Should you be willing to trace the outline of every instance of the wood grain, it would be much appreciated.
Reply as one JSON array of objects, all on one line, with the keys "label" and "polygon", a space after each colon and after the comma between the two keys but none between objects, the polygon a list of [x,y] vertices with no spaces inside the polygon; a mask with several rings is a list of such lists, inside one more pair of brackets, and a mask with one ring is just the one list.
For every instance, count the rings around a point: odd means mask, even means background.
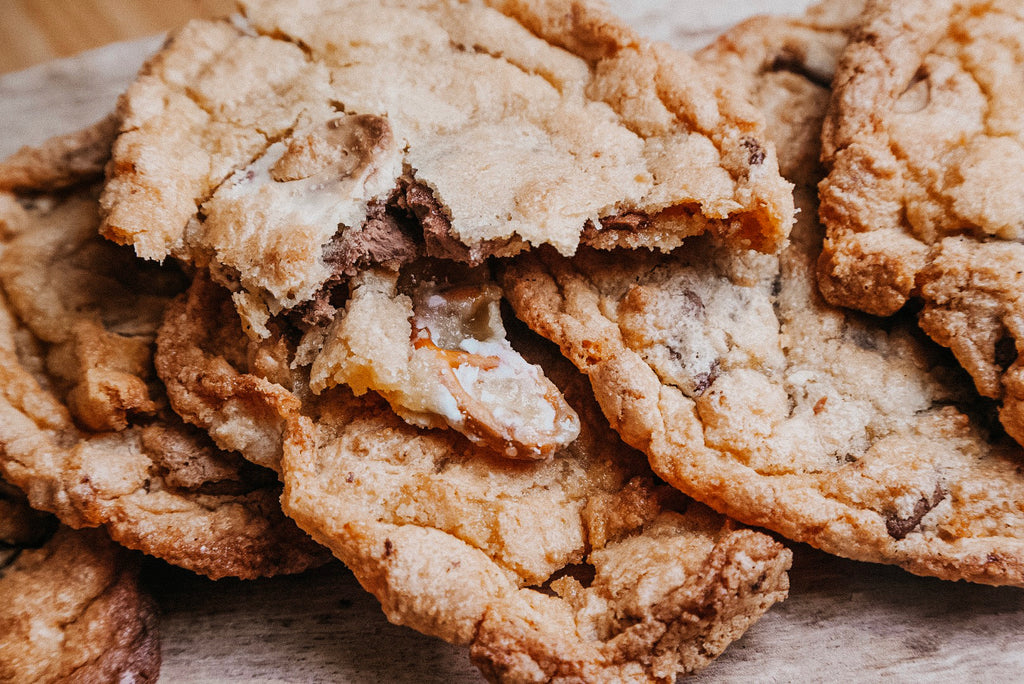
[{"label": "wood grain", "polygon": [[[830,556],[795,543],[790,598],[774,608],[692,682],[849,682],[954,680],[996,682],[1020,681],[1024,666],[1024,592],[1015,588],[998,588],[915,577],[895,567],[866,564]],[[338,562],[300,576],[253,581],[223,580],[214,582],[153,560],[145,567],[144,576],[162,609],[161,632],[164,654],[161,681],[272,681],[393,682],[397,684],[482,684],[465,650],[388,623],[375,600],[360,588],[351,573]]]},{"label": "wood grain", "polygon": [[0,0],[0,73],[16,71],[53,58],[68,56],[112,42],[136,38],[173,29],[191,18],[217,16],[229,13],[234,9],[234,0]]}]

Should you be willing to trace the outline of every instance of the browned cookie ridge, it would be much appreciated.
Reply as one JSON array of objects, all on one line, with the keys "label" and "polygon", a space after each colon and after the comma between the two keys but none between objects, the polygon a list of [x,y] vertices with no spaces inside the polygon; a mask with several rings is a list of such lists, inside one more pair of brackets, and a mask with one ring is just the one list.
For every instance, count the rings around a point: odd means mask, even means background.
[{"label": "browned cookie ridge", "polygon": [[91,170],[69,191],[2,196],[0,219],[4,240],[0,261],[0,358],[0,472],[25,492],[33,506],[52,512],[71,527],[103,526],[116,541],[213,577],[231,576],[250,577],[298,571],[325,560],[325,552],[285,518],[278,504],[280,486],[273,473],[216,448],[204,434],[186,425],[170,411],[152,365],[154,337],[165,307],[185,282],[177,268],[147,263],[98,236],[99,212]]},{"label": "browned cookie ridge", "polygon": [[819,285],[829,302],[887,317],[911,302],[920,304],[919,325],[937,342],[951,349],[973,378],[980,394],[1001,401],[1001,421],[1013,438],[1024,441],[1024,371],[1019,356],[1024,347],[1024,244],[1024,200],[1018,188],[1024,173],[1024,11],[1019,2],[915,1],[896,3],[870,2],[855,36],[843,55],[823,133],[823,156],[830,173],[821,185],[821,216],[829,232],[818,267]]}]

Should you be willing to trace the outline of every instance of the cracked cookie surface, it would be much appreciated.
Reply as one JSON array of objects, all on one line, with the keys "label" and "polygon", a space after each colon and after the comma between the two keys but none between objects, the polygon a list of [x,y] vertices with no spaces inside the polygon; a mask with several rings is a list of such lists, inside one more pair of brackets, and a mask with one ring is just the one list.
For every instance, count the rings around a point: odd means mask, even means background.
[{"label": "cracked cookie surface", "polygon": [[815,264],[824,231],[815,220],[814,186],[821,174],[814,134],[827,108],[829,74],[846,39],[846,23],[833,23],[827,4],[803,20],[755,19],[730,32],[699,56],[748,89],[769,120],[769,133],[777,135],[782,172],[797,183],[798,220],[789,247],[778,256],[728,254],[710,242],[672,255],[583,251],[571,259],[540,250],[515,258],[505,273],[506,292],[520,318],[552,341],[589,377],[604,412],[625,441],[647,453],[657,474],[683,491],[740,520],[765,527],[839,555],[900,566],[919,574],[997,584],[1024,585],[1023,480],[1021,447],[984,429],[985,405],[953,360],[919,333],[911,321],[882,321],[828,306],[815,289]]},{"label": "cracked cookie surface", "polygon": [[165,307],[186,282],[179,270],[144,262],[125,249],[99,238],[96,189],[85,183],[66,193],[4,195],[0,223],[5,240],[0,257],[0,282],[4,292],[0,312],[0,472],[25,492],[34,507],[52,512],[71,527],[102,526],[118,542],[210,576],[250,577],[298,571],[326,559],[326,553],[282,515],[278,501],[281,487],[272,473],[213,446],[205,435],[181,422],[170,410],[152,366],[154,338]]},{"label": "cracked cookie surface", "polygon": [[983,395],[1002,401],[1001,419],[1007,431],[1019,441],[1024,440],[1024,366],[1019,359],[1024,346],[1024,244],[1024,203],[1019,188],[1024,168],[1024,10],[1018,2],[915,2],[871,3],[841,63],[823,135],[823,156],[831,170],[821,186],[821,216],[829,231],[817,273],[822,291],[830,302],[879,315],[891,315],[911,301],[920,303],[919,324],[935,341],[951,349]]},{"label": "cracked cookie surface", "polygon": [[0,635],[0,682],[112,681],[131,682],[157,681],[161,661],[156,606],[138,585],[138,558],[115,544],[100,530],[75,531],[59,525],[51,516],[30,509],[21,493],[0,479]]},{"label": "cracked cookie surface", "polygon": [[376,208],[400,204],[415,214],[420,241],[430,254],[472,262],[547,242],[570,254],[580,241],[674,248],[684,236],[711,230],[737,247],[773,250],[783,241],[792,221],[791,189],[781,178],[759,114],[679,52],[643,41],[601,5],[575,0],[457,2],[326,0],[306,3],[242,2],[247,26],[202,21],[186,27],[147,65],[121,101],[122,126],[104,196],[104,235],[153,260],[173,256],[210,268],[216,279],[236,290],[236,303],[251,331],[264,335],[267,316],[309,300],[333,275],[352,266],[332,262],[340,244],[371,230]]}]

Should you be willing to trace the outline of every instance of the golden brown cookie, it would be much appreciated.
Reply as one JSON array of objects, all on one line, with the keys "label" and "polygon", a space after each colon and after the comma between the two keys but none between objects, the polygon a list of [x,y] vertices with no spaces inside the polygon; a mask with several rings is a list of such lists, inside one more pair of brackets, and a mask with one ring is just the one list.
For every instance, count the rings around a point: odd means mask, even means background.
[{"label": "golden brown cookie", "polygon": [[[245,335],[225,289],[198,277],[187,296],[174,304],[162,330],[157,361],[177,409],[217,438],[282,471],[288,513],[351,568],[361,583],[380,600],[390,620],[455,643],[470,645],[474,660],[492,681],[542,681],[558,675],[591,681],[644,680],[672,681],[676,673],[699,670],[785,592],[789,553],[767,536],[744,529],[655,482],[643,457],[621,443],[598,412],[580,375],[518,330],[510,330],[511,343],[533,363],[541,363],[580,417],[581,436],[543,461],[512,461],[449,430],[426,430],[404,422],[373,392],[356,398],[342,386],[314,395],[304,385],[309,381],[288,362],[294,352],[286,334],[258,343]],[[255,423],[269,426],[265,440],[253,439]],[[278,422],[265,419],[275,413],[287,423],[283,444]]]},{"label": "golden brown cookie", "polygon": [[[300,336],[286,317],[272,322],[277,334],[265,339],[247,339],[237,316],[232,314],[230,293],[200,273],[184,296],[169,306],[157,340],[156,369],[166,386],[173,409],[187,421],[205,429],[222,448],[240,451],[256,463],[277,469],[284,417],[298,413],[301,403],[293,394],[302,394],[305,402],[316,402],[314,394],[344,382],[361,394],[371,390],[381,394],[406,421],[423,427],[454,428],[473,441],[508,457],[524,459],[545,458],[574,440],[579,431],[579,419],[539,367],[524,360],[507,341],[499,310],[500,289],[486,280],[445,282],[443,271],[463,271],[440,262],[429,263],[437,272],[426,279],[426,261],[419,263],[413,297],[396,293],[397,275],[370,269],[352,281],[361,285],[331,326],[306,331],[296,350],[282,335]],[[209,320],[222,321],[212,328]]]},{"label": "golden brown cookie", "polygon": [[519,337],[516,344],[558,382],[581,419],[581,434],[575,442],[545,461],[517,462],[498,457],[450,431],[422,430],[402,422],[382,401],[369,395],[357,399],[340,387],[323,396],[316,415],[291,421],[282,458],[286,512],[351,568],[362,585],[379,599],[390,620],[471,648],[472,660],[495,681],[545,681],[560,677],[590,681],[673,681],[677,674],[701,669],[786,592],[789,552],[763,534],[744,529],[655,483],[642,457],[616,439],[590,397],[583,378],[574,371],[543,360],[552,350],[527,351]]},{"label": "golden brown cookie", "polygon": [[53,191],[80,183],[85,179],[100,177],[110,156],[111,145],[119,126],[119,120],[112,114],[84,129],[52,138],[37,147],[25,146],[4,161],[0,175],[0,191],[11,192],[21,191],[36,192]]},{"label": "golden brown cookie", "polygon": [[301,570],[325,559],[325,552],[282,515],[278,502],[280,487],[273,473],[216,448],[203,433],[187,426],[168,409],[164,391],[152,368],[154,337],[165,307],[186,282],[178,269],[148,263],[99,237],[96,189],[85,185],[66,193],[5,196],[0,222],[6,241],[0,255],[0,447],[0,473],[24,491],[34,507],[52,512],[71,527],[103,525],[115,541],[210,576],[252,577]]},{"label": "golden brown cookie", "polygon": [[793,132],[819,126],[828,102],[828,66],[844,42],[844,25],[821,11],[802,20],[758,19],[739,26],[698,56],[702,61],[719,65],[735,83],[746,82],[779,138],[780,167],[797,181],[798,222],[789,247],[778,257],[729,253],[709,241],[670,255],[583,251],[571,259],[543,250],[516,258],[504,274],[507,293],[519,317],[552,341],[589,377],[604,412],[626,442],[648,453],[655,473],[688,494],[729,515],[849,558],[900,565],[916,574],[1024,587],[1024,518],[1018,502],[1024,499],[1023,455],[1018,445],[985,430],[985,405],[953,362],[905,321],[884,322],[831,307],[816,293],[814,273],[823,230],[815,221],[816,136]]},{"label": "golden brown cookie", "polygon": [[99,682],[103,681],[148,682],[157,680],[161,663],[156,606],[138,585],[138,557],[111,542],[101,530],[76,531],[60,525],[51,516],[31,510],[18,491],[0,480],[0,635],[0,682]]},{"label": "golden brown cookie", "polygon": [[1024,171],[1024,7],[1014,1],[915,1],[898,3],[870,2],[856,35],[842,57],[823,134],[823,155],[830,173],[821,186],[821,216],[829,232],[819,264],[819,285],[829,302],[887,317],[911,302],[920,303],[919,324],[935,341],[951,349],[973,378],[979,393],[1002,402],[1001,421],[1013,438],[1024,441],[1024,368],[1018,358],[1024,347],[1024,245],[1024,200],[1018,188]]},{"label": "golden brown cookie", "polygon": [[[174,256],[210,269],[217,281],[230,286],[249,331],[265,336],[267,317],[313,299],[325,284],[370,264],[386,266],[407,257],[409,243],[431,255],[471,262],[545,243],[571,254],[580,242],[674,248],[683,237],[710,230],[738,248],[777,249],[792,224],[792,201],[757,112],[683,54],[643,40],[601,5],[583,0],[460,2],[320,0],[301,4],[261,1],[241,2],[246,24],[198,21],[183,29],[150,61],[120,102],[122,125],[103,198],[103,234],[153,260]],[[408,225],[403,231],[390,224],[396,214]]]}]

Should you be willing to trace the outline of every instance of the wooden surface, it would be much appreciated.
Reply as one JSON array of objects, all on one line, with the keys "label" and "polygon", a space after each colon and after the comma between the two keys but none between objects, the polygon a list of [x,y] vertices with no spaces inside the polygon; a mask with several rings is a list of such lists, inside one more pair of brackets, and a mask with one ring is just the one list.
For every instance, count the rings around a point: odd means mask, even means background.
[{"label": "wooden surface", "polygon": [[[1024,680],[1024,591],[918,578],[893,567],[864,564],[833,557],[796,544],[790,598],[770,611],[706,670],[688,681],[702,682],[920,682],[924,681],[1015,682]],[[163,681],[278,681],[391,682],[395,684],[476,684],[482,681],[464,650],[387,623],[373,597],[362,591],[349,571],[339,563],[299,576],[247,582],[232,580],[213,582],[153,560],[144,574],[162,609]]]},{"label": "wooden surface", "polygon": [[59,57],[65,57],[113,42],[137,38],[167,31],[186,22],[189,18],[216,16],[231,12],[235,6],[233,0],[0,0],[0,74],[21,69]]},{"label": "wooden surface", "polygon": [[[1021,681],[1024,676],[1024,591],[918,578],[897,569],[842,560],[796,544],[790,599],[773,609],[699,677],[699,682],[882,681]],[[461,684],[481,681],[464,650],[387,623],[374,599],[363,591],[340,562],[304,575],[249,582],[226,580],[214,582],[149,559],[143,577],[162,608],[163,682],[225,681]],[[46,136],[83,126],[104,114],[147,54],[158,47],[159,37],[90,52],[75,59],[51,62],[0,78],[0,158],[23,144],[41,142]],[[727,0],[681,3],[676,0],[617,0],[615,8],[642,31],[690,49],[745,14],[769,10],[799,10],[805,0]]]}]

